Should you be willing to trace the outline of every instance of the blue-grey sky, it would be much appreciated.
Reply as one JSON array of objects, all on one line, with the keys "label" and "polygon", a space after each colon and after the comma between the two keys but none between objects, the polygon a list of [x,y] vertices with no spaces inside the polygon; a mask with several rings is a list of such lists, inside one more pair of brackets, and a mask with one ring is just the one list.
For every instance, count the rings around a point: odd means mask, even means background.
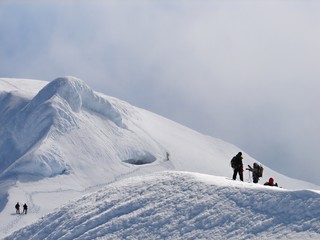
[{"label": "blue-grey sky", "polygon": [[141,1],[118,0],[30,1],[2,0],[0,4],[0,77],[30,78],[50,81],[60,76],[71,75],[82,79],[95,90],[124,100],[134,105],[157,113],[203,133],[235,144],[253,157],[277,171],[289,176],[309,181],[320,185],[318,152],[320,140],[320,111],[317,105],[320,101],[320,69],[319,65],[320,51],[320,1],[304,0],[206,0],[151,0]]}]

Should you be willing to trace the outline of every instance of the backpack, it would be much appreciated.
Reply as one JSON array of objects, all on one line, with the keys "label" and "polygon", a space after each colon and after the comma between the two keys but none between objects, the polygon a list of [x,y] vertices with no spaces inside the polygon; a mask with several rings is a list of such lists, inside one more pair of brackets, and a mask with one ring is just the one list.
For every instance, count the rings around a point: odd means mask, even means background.
[{"label": "backpack", "polygon": [[258,165],[258,169],[259,169],[258,173],[258,177],[262,177],[263,175],[263,171],[264,169],[262,165]]},{"label": "backpack", "polygon": [[231,161],[230,162],[231,167],[233,168],[237,167],[235,165],[236,158],[235,160],[236,157],[233,157]]}]

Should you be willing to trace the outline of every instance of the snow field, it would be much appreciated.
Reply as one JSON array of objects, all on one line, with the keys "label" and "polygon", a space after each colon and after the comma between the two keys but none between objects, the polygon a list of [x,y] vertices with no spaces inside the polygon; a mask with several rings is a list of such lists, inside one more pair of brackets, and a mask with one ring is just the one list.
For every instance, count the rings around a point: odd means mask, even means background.
[{"label": "snow field", "polygon": [[290,191],[282,189],[228,180],[224,178],[194,173],[170,171],[156,173],[144,176],[124,179],[103,187],[100,191],[86,196],[55,211],[36,223],[18,231],[5,239],[17,239],[21,236],[25,236],[29,239],[166,239],[296,239],[320,239],[320,194],[312,191]]}]

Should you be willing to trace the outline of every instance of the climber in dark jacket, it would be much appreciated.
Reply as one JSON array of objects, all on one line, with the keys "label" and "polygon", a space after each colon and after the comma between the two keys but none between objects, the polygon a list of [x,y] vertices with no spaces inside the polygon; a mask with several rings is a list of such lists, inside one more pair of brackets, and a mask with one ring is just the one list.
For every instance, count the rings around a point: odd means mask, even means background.
[{"label": "climber in dark jacket", "polygon": [[242,158],[243,160],[242,153],[240,152],[235,156],[233,157],[231,161],[231,165],[233,169],[233,180],[236,180],[236,177],[239,172],[239,174],[240,180],[243,181],[243,165]]},{"label": "climber in dark jacket", "polygon": [[28,207],[26,203],[23,205],[23,213],[26,214],[27,214]]},{"label": "climber in dark jacket", "polygon": [[18,201],[16,205],[15,204],[16,214],[20,214],[20,205]]}]

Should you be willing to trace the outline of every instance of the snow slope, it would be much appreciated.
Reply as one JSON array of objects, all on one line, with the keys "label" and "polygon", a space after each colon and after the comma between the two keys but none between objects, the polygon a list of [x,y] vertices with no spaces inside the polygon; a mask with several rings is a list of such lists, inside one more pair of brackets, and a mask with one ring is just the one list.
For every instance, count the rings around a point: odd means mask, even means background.
[{"label": "snow slope", "polygon": [[[193,171],[217,175],[223,175],[230,174],[229,162],[232,156],[242,149],[218,139],[203,135],[153,113],[134,107],[127,103],[111,97],[93,91],[81,80],[71,77],[57,78],[49,83],[41,81],[1,79],[0,84],[1,89],[0,98],[1,127],[0,134],[1,138],[0,147],[0,175],[2,179],[27,177],[30,181],[30,175],[37,180],[43,178],[72,173],[74,175],[88,178],[88,185],[99,183],[106,177],[110,180],[120,172],[127,172],[137,168],[137,164],[145,164],[156,163],[161,166],[166,159],[166,153],[170,153],[170,162],[173,168],[178,170]],[[307,183],[288,178],[271,170],[266,167],[266,175],[272,175],[285,187],[291,185],[297,188],[309,186]],[[254,160],[248,154],[244,154],[246,164],[252,164]],[[96,173],[96,179],[92,179],[92,172]],[[32,88],[34,91],[26,91]]]},{"label": "snow slope", "polygon": [[178,172],[165,172],[167,171],[140,177],[125,179],[104,187],[96,193],[85,196],[78,200],[58,209],[35,224],[29,226],[13,234],[6,239],[20,239],[22,235],[27,239],[108,239],[264,239],[320,239],[320,194],[312,191],[290,191],[277,188],[245,183],[237,182],[220,177],[194,173]]},{"label": "snow slope", "polygon": [[[231,177],[232,171],[229,165],[230,159],[239,151],[244,152],[244,163],[252,165],[256,160],[234,145],[212,137],[206,136],[153,113],[133,106],[123,101],[94,91],[81,80],[73,77],[62,77],[49,82],[21,79],[0,79],[0,238],[36,221],[41,217],[72,200],[94,192],[103,186],[133,176],[142,176],[150,173],[169,170],[196,172],[219,176]],[[265,166],[263,182],[271,176],[275,178],[282,187],[290,189],[320,189],[320,187],[309,183],[289,178]],[[15,216],[13,207],[17,201],[27,202],[30,208],[29,214],[23,217]],[[247,182],[251,181],[247,172],[245,178]]]}]

